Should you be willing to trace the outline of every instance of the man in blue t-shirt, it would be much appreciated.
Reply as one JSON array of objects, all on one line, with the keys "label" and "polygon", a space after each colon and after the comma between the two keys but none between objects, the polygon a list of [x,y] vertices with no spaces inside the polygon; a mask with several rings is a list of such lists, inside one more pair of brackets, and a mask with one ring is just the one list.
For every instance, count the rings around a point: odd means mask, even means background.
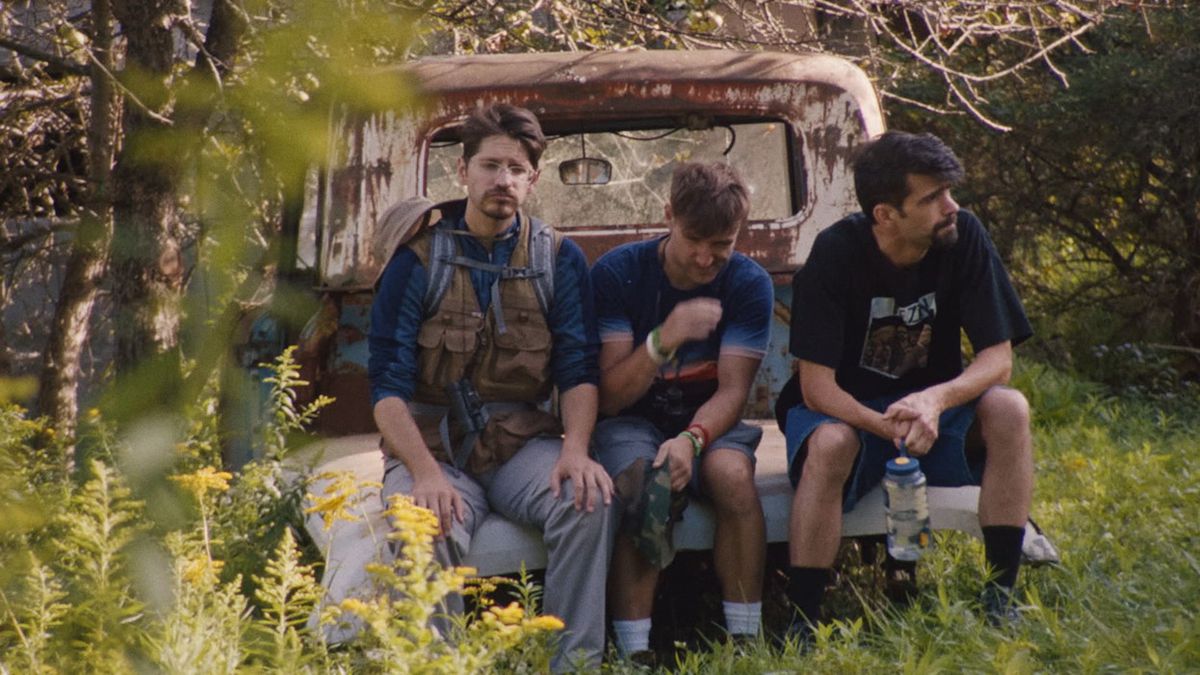
[{"label": "man in blue t-shirt", "polygon": [[[600,412],[604,416],[593,437],[597,457],[614,479],[615,488],[627,510],[615,545],[609,583],[609,606],[619,653],[638,660],[648,649],[652,607],[659,567],[667,564],[672,556],[650,553],[635,538],[647,522],[630,512],[645,505],[657,477],[668,478],[676,500],[688,490],[711,499],[716,515],[714,558],[723,593],[726,626],[731,635],[754,635],[759,630],[765,549],[765,523],[754,481],[754,456],[762,430],[740,420],[754,377],[768,346],[774,291],[768,274],[755,262],[734,250],[736,239],[749,214],[749,192],[734,169],[728,165],[691,163],[676,168],[665,216],[670,231],[665,237],[623,245],[600,258],[591,271],[601,343]],[[653,545],[669,547],[669,528],[664,540]]]},{"label": "man in blue t-shirt", "polygon": [[[793,625],[801,634],[819,619],[821,602],[841,537],[841,514],[881,480],[886,462],[903,447],[920,461],[930,485],[951,486],[982,484],[978,509],[988,563],[995,574],[984,588],[983,600],[988,619],[999,624],[1017,618],[1011,602],[1034,483],[1029,406],[1021,393],[1006,386],[1012,370],[1012,347],[1032,335],[1030,325],[996,251],[978,219],[955,203],[949,191],[962,177],[963,169],[952,151],[933,135],[888,132],[864,147],[854,165],[856,191],[862,210],[819,233],[807,263],[794,280],[790,351],[799,359],[798,376],[780,394],[784,403],[790,477],[797,488],[791,510],[789,598],[799,612]],[[976,356],[964,369],[960,335],[965,331]]]}]

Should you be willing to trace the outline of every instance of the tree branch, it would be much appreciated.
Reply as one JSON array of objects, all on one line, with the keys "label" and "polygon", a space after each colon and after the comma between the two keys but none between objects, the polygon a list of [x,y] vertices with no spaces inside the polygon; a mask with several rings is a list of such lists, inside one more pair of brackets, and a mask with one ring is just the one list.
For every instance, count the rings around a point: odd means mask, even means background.
[{"label": "tree branch", "polygon": [[25,57],[46,63],[64,72],[79,76],[87,75],[88,69],[83,65],[69,61],[60,57],[37,49],[6,37],[0,36],[0,46]]}]

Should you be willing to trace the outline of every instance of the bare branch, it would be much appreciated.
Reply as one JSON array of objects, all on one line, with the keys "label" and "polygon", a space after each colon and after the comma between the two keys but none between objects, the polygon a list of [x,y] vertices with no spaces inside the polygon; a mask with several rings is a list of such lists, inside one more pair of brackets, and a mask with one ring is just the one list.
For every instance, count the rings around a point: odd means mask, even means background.
[{"label": "bare branch", "polygon": [[46,63],[64,72],[76,75],[85,75],[89,72],[85,66],[37,49],[6,37],[0,36],[0,46],[25,57]]}]

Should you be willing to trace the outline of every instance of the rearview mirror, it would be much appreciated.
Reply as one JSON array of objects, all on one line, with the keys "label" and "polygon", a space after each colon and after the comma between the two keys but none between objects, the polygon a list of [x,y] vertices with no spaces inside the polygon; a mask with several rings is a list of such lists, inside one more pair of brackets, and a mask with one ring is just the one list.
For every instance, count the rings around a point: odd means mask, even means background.
[{"label": "rearview mirror", "polygon": [[603,159],[587,157],[582,157],[575,159],[564,161],[559,164],[559,171],[561,182],[566,185],[603,185],[610,182],[612,174],[612,166],[610,162]]}]

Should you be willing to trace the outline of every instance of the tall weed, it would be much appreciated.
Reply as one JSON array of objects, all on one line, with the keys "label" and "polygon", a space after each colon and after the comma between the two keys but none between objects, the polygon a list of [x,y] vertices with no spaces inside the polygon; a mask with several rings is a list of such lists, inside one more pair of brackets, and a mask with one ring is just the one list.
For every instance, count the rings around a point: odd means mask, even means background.
[{"label": "tall weed", "polygon": [[[81,464],[72,472],[50,431],[11,405],[0,410],[0,673],[100,672],[119,673],[142,671],[174,673],[412,671],[435,673],[491,672],[499,665],[514,671],[544,672],[551,651],[546,636],[563,627],[558,619],[533,615],[534,592],[528,590],[521,601],[500,608],[482,600],[476,620],[457,619],[453,644],[439,638],[428,624],[449,594],[463,593],[468,570],[443,570],[433,562],[431,514],[406,502],[394,502],[388,515],[402,527],[386,536],[398,539],[407,554],[398,560],[379,561],[371,567],[386,592],[363,601],[343,603],[327,613],[325,621],[351,616],[369,625],[361,639],[335,652],[326,644],[321,625],[311,629],[305,622],[324,596],[311,555],[297,540],[306,485],[305,471],[284,461],[301,430],[328,400],[298,407],[292,389],[302,383],[289,350],[272,364],[270,415],[263,428],[265,455],[235,475],[221,470],[213,391],[189,410],[190,419],[155,425],[151,445],[166,447],[163,434],[179,433],[170,458],[155,458],[163,472],[131,467],[131,442],[94,410],[85,415],[78,445]],[[141,494],[176,496],[175,503],[154,502],[186,515],[182,518],[151,518]],[[355,490],[315,499],[322,508],[354,498]],[[360,517],[351,509],[334,509],[325,515],[342,520]],[[136,495],[123,468],[138,470]]]}]

